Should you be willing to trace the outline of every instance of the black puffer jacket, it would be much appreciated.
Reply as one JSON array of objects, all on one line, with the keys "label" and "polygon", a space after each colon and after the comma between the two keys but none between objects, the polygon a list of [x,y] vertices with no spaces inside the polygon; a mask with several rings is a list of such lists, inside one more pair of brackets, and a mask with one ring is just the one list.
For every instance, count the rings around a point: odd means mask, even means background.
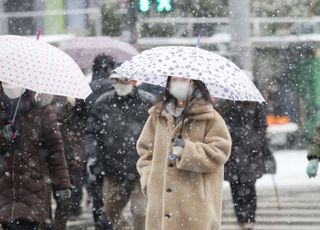
[{"label": "black puffer jacket", "polygon": [[225,102],[219,109],[220,112],[229,128],[232,139],[232,152],[228,162],[225,165],[225,180],[232,182],[239,181],[243,183],[248,182],[252,182],[263,176],[266,173],[275,173],[275,163],[273,155],[269,149],[266,134],[267,129],[266,116],[266,110],[265,105],[256,103],[242,102]]},{"label": "black puffer jacket", "polygon": [[134,181],[139,177],[136,168],[136,163],[138,159],[138,155],[136,151],[136,143],[148,116],[148,111],[155,97],[151,94],[139,89],[135,89],[132,94],[125,97],[119,97],[114,90],[109,91],[101,95],[96,101],[91,111],[87,122],[85,134],[85,152],[88,158],[97,158],[100,169],[104,171],[105,175],[119,180],[129,180]]}]

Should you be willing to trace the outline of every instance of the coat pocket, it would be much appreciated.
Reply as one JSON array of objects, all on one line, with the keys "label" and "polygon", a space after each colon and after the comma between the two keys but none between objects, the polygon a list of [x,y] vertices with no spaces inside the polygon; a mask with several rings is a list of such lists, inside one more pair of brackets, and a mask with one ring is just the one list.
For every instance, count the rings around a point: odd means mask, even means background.
[{"label": "coat pocket", "polygon": [[200,181],[201,194],[201,198],[202,200],[206,200],[206,188],[205,184],[204,175],[202,174],[200,174],[200,179],[201,183]]}]

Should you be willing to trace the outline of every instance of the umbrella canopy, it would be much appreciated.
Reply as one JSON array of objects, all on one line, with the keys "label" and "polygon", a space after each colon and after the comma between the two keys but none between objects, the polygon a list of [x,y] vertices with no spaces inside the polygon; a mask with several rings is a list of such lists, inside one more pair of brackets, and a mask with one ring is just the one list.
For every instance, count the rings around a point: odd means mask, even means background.
[{"label": "umbrella canopy", "polygon": [[74,97],[85,99],[92,91],[81,70],[72,58],[59,49],[45,42],[39,40],[18,36],[8,35],[0,36],[0,81],[6,82],[40,93]]},{"label": "umbrella canopy", "polygon": [[115,71],[122,75],[134,80],[140,81],[157,85],[166,86],[167,76],[174,76],[192,79],[202,81],[207,87],[211,95],[215,97],[237,101],[253,101],[264,102],[264,99],[256,87],[247,75],[242,71],[231,61],[221,56],[205,50],[195,47],[173,46],[168,46],[164,47],[157,47],[143,52],[133,57],[131,60],[124,63],[119,67]]},{"label": "umbrella canopy", "polygon": [[94,59],[98,54],[104,53],[114,58],[117,63],[122,63],[130,59],[139,52],[131,45],[127,43],[108,37],[79,37],[74,39],[73,39],[63,43],[60,47],[61,49],[72,57],[82,69],[91,68]]}]

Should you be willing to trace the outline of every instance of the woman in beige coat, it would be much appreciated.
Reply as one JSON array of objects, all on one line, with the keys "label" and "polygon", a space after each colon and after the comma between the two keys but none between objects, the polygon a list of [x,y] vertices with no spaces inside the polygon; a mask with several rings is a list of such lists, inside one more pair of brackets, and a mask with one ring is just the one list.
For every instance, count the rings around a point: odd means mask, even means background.
[{"label": "woman in beige coat", "polygon": [[148,199],[146,218],[146,230],[219,230],[221,221],[222,192],[223,186],[224,165],[229,158],[231,146],[231,139],[226,124],[219,114],[213,109],[212,102],[208,90],[202,82],[175,77],[168,77],[166,90],[160,102],[150,109],[150,114],[137,144],[137,149],[140,156],[137,167],[141,177],[142,188]]}]

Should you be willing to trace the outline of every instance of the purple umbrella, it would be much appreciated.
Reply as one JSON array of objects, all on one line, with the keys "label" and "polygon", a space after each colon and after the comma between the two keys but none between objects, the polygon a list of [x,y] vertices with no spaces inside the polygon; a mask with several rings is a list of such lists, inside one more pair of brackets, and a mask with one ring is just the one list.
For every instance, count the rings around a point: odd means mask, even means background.
[{"label": "purple umbrella", "polygon": [[63,43],[60,47],[63,51],[70,55],[82,69],[87,69],[92,67],[92,64],[95,57],[100,54],[103,53],[112,57],[116,60],[117,63],[121,63],[132,58],[132,56],[136,55],[138,52],[133,46],[127,43],[114,39],[110,37],[79,37],[74,39],[73,39]]}]

